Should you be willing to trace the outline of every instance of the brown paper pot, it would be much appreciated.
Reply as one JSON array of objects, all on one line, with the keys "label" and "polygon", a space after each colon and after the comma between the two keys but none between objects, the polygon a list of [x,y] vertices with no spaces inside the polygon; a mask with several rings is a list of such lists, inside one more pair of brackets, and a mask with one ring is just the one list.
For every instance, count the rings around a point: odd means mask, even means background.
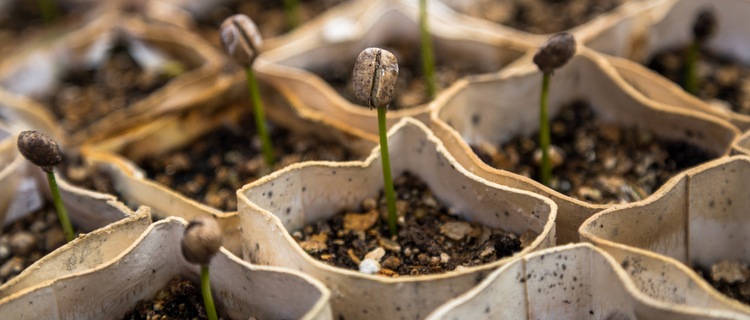
[{"label": "brown paper pot", "polygon": [[124,108],[111,113],[74,132],[67,132],[61,139],[71,145],[97,140],[166,112],[177,110],[193,105],[224,89],[214,86],[222,58],[218,52],[195,35],[179,29],[146,24],[135,18],[130,18],[119,14],[115,11],[106,11],[97,19],[78,30],[40,46],[5,59],[0,66],[0,85],[7,90],[31,98],[21,100],[25,112],[42,114],[47,122],[57,122],[50,110],[42,105],[50,95],[55,94],[62,77],[68,72],[98,66],[106,57],[107,49],[119,38],[130,44],[131,53],[145,70],[160,70],[168,59],[174,59],[186,66],[188,70],[172,79],[156,91]]},{"label": "brown paper pot", "polygon": [[[692,40],[692,24],[697,13],[704,8],[714,8],[719,25],[715,33],[705,45],[714,53],[728,57],[744,65],[750,65],[750,33],[744,24],[750,12],[750,3],[742,0],[715,1],[709,0],[692,0],[688,1],[670,0],[653,1],[649,8],[633,16],[638,23],[626,23],[619,24],[610,31],[599,35],[598,40],[589,46],[593,49],[617,56],[624,57],[645,64],[655,54],[664,50],[688,45]],[[698,108],[714,114],[722,114],[742,130],[750,128],[750,115],[734,112],[722,103],[714,103],[710,101],[702,101],[692,97],[683,99],[689,108]],[[661,96],[659,92],[664,90],[681,92],[681,88],[665,79],[670,85],[659,84],[658,88],[645,83],[642,87],[644,93],[659,101]]]},{"label": "brown paper pot", "polygon": [[[233,75],[227,82],[228,91],[222,99],[224,104],[207,103],[186,110],[182,113],[160,117],[138,128],[133,129],[124,134],[84,147],[82,152],[86,159],[109,168],[113,176],[115,186],[123,201],[133,206],[142,205],[151,206],[156,217],[177,216],[188,220],[195,217],[208,215],[216,217],[225,230],[224,246],[233,253],[240,254],[240,242],[237,228],[238,220],[236,212],[225,212],[192,199],[161,183],[146,177],[146,173],[134,163],[147,157],[159,155],[192,143],[205,134],[227,123],[238,123],[241,118],[249,116],[249,101],[245,94],[239,93],[241,87],[247,90],[243,73]],[[297,113],[277,94],[273,94],[273,90],[264,90],[264,102],[269,120],[278,125],[300,133],[310,133],[324,140],[337,142],[343,145],[355,155],[363,155],[370,151],[375,143],[345,129],[305,117]]]},{"label": "brown paper pot", "polygon": [[[721,310],[713,310],[708,306],[684,303],[669,304],[651,298],[641,293],[618,263],[604,251],[589,244],[574,244],[549,249],[529,254],[506,265],[495,271],[473,289],[443,305],[428,316],[429,320],[446,319],[631,319],[714,319],[743,318],[742,314]],[[693,288],[685,286],[677,288],[681,295],[691,295],[698,292]],[[661,286],[661,282],[652,286]]]},{"label": "brown paper pot", "polygon": [[0,286],[0,297],[7,297],[12,294],[33,287],[43,285],[49,281],[72,274],[92,269],[115,258],[128,247],[144,232],[151,222],[151,218],[148,207],[142,207],[135,213],[130,212],[126,218],[84,235],[48,254],[27,268],[20,274]]},{"label": "brown paper pot", "polygon": [[[608,207],[604,205],[588,203],[562,194],[526,177],[493,168],[482,162],[468,145],[484,142],[496,145],[518,135],[528,135],[538,130],[539,100],[541,85],[541,73],[534,64],[529,63],[505,71],[496,76],[487,76],[456,84],[435,102],[435,108],[431,116],[434,131],[457,161],[469,171],[495,183],[530,191],[552,198],[559,205],[559,218],[557,224],[558,243],[577,242],[577,229],[584,220],[594,213]],[[719,155],[726,154],[732,141],[737,134],[737,130],[727,122],[701,113],[656,102],[648,99],[628,85],[601,56],[580,46],[578,52],[567,65],[556,71],[551,81],[549,99],[550,119],[554,117],[562,105],[577,99],[587,100],[599,118],[623,126],[638,126],[649,130],[659,137],[675,139],[693,144]]]},{"label": "brown paper pot", "polygon": [[[330,84],[311,70],[329,71],[333,62],[351,66],[359,53],[365,48],[382,45],[390,40],[417,45],[419,41],[416,4],[396,1],[381,0],[377,1],[360,1],[326,20],[317,21],[291,36],[284,44],[263,53],[256,63],[258,75],[276,87],[300,112],[323,121],[341,123],[369,134],[373,141],[377,141],[377,113],[348,100],[338,93]],[[445,60],[463,61],[486,73],[495,72],[519,57],[530,47],[507,37],[492,36],[471,31],[442,11],[433,11],[429,20],[438,67]],[[409,108],[388,111],[388,125],[392,125],[402,117],[411,116],[423,120],[427,120],[428,103]],[[351,73],[352,69],[342,70],[342,74]],[[407,88],[396,88],[397,92]]]},{"label": "brown paper pot", "polygon": [[[357,207],[363,199],[377,193],[382,187],[382,169],[377,148],[365,162],[307,162],[290,166],[244,187],[238,191],[241,233],[244,257],[252,262],[300,270],[321,280],[333,291],[332,303],[335,316],[344,318],[415,319],[422,317],[445,301],[468,289],[491,270],[508,262],[508,258],[484,265],[438,275],[418,276],[404,276],[396,278],[368,275],[331,266],[311,258],[295,241],[289,233],[315,221],[324,220],[342,209]],[[513,256],[518,256],[554,244],[554,225],[556,206],[549,200],[536,195],[491,183],[468,173],[447,153],[439,140],[421,123],[414,119],[405,118],[392,128],[389,135],[389,143],[392,171],[396,177],[404,171],[408,171],[424,180],[438,200],[462,214],[465,220],[479,222],[490,227],[500,227],[518,234],[532,231],[538,235],[529,246]]]},{"label": "brown paper pot", "polygon": [[[15,319],[100,319],[121,317],[141,299],[150,299],[176,275],[181,275],[199,284],[199,267],[186,262],[181,254],[180,243],[186,222],[178,218],[168,218],[150,226],[136,241],[114,259],[88,271],[78,272],[51,281],[42,286],[33,287],[0,300],[0,309],[3,315]],[[314,279],[301,274],[276,268],[251,265],[230,254],[226,250],[222,250],[211,260],[210,267],[212,290],[217,307],[231,319],[247,319],[252,316],[261,319],[331,319],[331,311],[329,303],[330,292]]]},{"label": "brown paper pot", "polygon": [[[591,242],[613,254],[618,261],[623,262],[633,253],[652,252],[663,256],[673,264],[674,276],[682,281],[709,292],[713,300],[721,302],[724,309],[739,310],[750,315],[750,307],[725,297],[714,290],[688,266],[696,266],[706,269],[723,260],[737,261],[747,263],[750,244],[746,235],[748,230],[747,215],[748,199],[746,186],[750,172],[750,158],[742,155],[715,160],[689,170],[673,178],[655,194],[647,200],[605,210],[589,218],[580,228],[581,239]],[[680,297],[673,293],[661,292],[655,293],[676,300]],[[659,274],[647,274],[640,277],[660,278]],[[629,272],[637,272],[637,261],[635,261]]]}]

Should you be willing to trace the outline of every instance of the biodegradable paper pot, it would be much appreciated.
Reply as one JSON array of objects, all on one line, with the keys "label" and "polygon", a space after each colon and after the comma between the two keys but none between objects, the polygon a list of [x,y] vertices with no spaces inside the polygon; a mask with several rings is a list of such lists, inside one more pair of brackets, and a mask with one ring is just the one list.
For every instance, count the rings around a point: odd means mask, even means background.
[{"label": "biodegradable paper pot", "polygon": [[[377,148],[365,162],[309,162],[292,165],[244,187],[238,191],[240,223],[244,259],[257,263],[298,269],[323,281],[333,292],[333,307],[335,316],[344,318],[419,319],[445,301],[468,289],[491,270],[512,260],[507,258],[492,263],[437,275],[388,277],[370,275],[331,266],[316,260],[303,251],[289,233],[308,224],[323,220],[344,209],[354,209],[367,197],[376,194],[383,187],[381,162]],[[556,207],[552,201],[533,194],[494,184],[468,173],[447,153],[439,140],[421,123],[407,117],[391,128],[389,142],[392,170],[395,176],[408,171],[424,180],[439,201],[461,213],[463,219],[521,234],[531,231],[538,235],[530,245],[513,256],[518,256],[553,244]]]},{"label": "biodegradable paper pot", "polygon": [[[580,228],[581,239],[592,242],[613,254],[622,263],[634,252],[638,253],[652,251],[675,265],[672,269],[681,270],[679,277],[693,286],[709,291],[714,300],[722,303],[725,309],[739,310],[750,315],[750,307],[725,297],[714,290],[687,266],[697,266],[706,269],[723,260],[749,262],[750,241],[746,235],[750,227],[747,217],[748,200],[747,184],[750,179],[750,157],[736,156],[712,161],[689,170],[673,178],[655,194],[647,200],[605,210],[589,218]],[[677,301],[680,296],[671,291],[656,293]],[[651,274],[644,277],[659,278],[658,274]]]},{"label": "biodegradable paper pot", "polygon": [[[180,243],[186,222],[178,218],[168,218],[150,226],[134,243],[114,259],[88,271],[75,273],[53,280],[45,285],[27,289],[0,300],[0,312],[5,316],[16,319],[100,319],[121,317],[141,299],[150,299],[175,276],[181,275],[199,284],[199,266],[188,263],[181,255]],[[260,319],[331,319],[330,292],[318,282],[305,275],[276,268],[250,265],[222,249],[211,261],[210,268],[212,290],[217,307],[232,319],[247,319],[253,316]]]},{"label": "biodegradable paper pot", "polygon": [[128,212],[128,217],[82,236],[48,254],[27,268],[20,274],[0,286],[0,298],[7,297],[12,294],[32,287],[43,286],[49,281],[72,274],[92,269],[113,259],[128,247],[144,232],[151,222],[151,218],[148,207],[142,207],[135,213]]},{"label": "biodegradable paper pot", "polygon": [[[236,212],[225,212],[189,198],[173,189],[146,177],[145,172],[134,163],[146,157],[157,155],[186,146],[210,131],[216,129],[227,122],[238,123],[241,117],[247,117],[250,109],[248,98],[244,94],[240,94],[238,88],[243,86],[247,92],[245,78],[234,76],[229,80],[227,95],[223,100],[229,100],[223,105],[207,104],[188,109],[179,114],[161,117],[147,124],[123,134],[85,147],[82,152],[85,158],[102,166],[106,166],[113,176],[115,187],[125,202],[134,205],[143,204],[153,208],[154,215],[159,217],[176,216],[189,220],[195,217],[208,215],[216,217],[225,231],[224,246],[232,252],[240,254],[239,234],[237,229],[238,221]],[[358,135],[296,113],[277,95],[270,90],[264,90],[264,102],[269,119],[278,125],[297,132],[314,134],[326,140],[339,142],[355,154],[365,155],[365,149],[370,150],[375,143]]]},{"label": "biodegradable paper pot", "polygon": [[[715,53],[729,57],[744,65],[750,65],[750,29],[746,27],[747,18],[750,14],[750,3],[743,0],[714,1],[710,0],[654,0],[648,8],[632,17],[639,22],[627,21],[614,27],[611,31],[600,34],[597,41],[590,43],[590,47],[596,50],[617,56],[624,57],[642,63],[649,61],[654,54],[667,49],[688,45],[692,40],[692,24],[698,12],[705,8],[713,8],[719,24],[715,34],[707,41],[706,46]],[[733,112],[724,106],[711,104],[692,97],[682,99],[686,101],[689,108],[698,108],[714,114],[722,114],[742,130],[750,128],[750,115]],[[682,91],[679,87],[668,80],[663,80],[670,85],[660,84],[658,88],[646,83],[641,87],[646,95],[661,101],[661,91]]]},{"label": "biodegradable paper pot", "polygon": [[144,70],[157,70],[169,59],[175,59],[185,65],[188,71],[173,78],[169,82],[146,97],[122,109],[111,113],[75,132],[67,132],[63,140],[73,145],[97,140],[169,111],[178,110],[195,104],[224,89],[215,85],[222,57],[215,49],[193,34],[179,29],[145,24],[137,19],[123,16],[113,11],[108,11],[99,18],[80,29],[43,45],[17,54],[4,60],[0,66],[0,86],[12,92],[30,97],[34,100],[22,100],[25,112],[42,114],[48,123],[56,121],[49,109],[39,104],[49,96],[56,93],[56,88],[67,71],[96,67],[105,60],[107,51],[118,38],[130,44],[130,53]]},{"label": "biodegradable paper pot", "polygon": [[[558,243],[577,242],[577,229],[584,220],[594,213],[608,206],[589,203],[559,193],[529,178],[490,167],[477,157],[469,145],[480,143],[500,144],[517,135],[528,135],[538,130],[539,120],[539,100],[542,76],[536,65],[529,63],[506,70],[498,75],[472,79],[455,85],[435,102],[435,109],[432,113],[433,130],[460,164],[473,173],[493,182],[541,194],[551,198],[559,205],[559,218],[557,224]],[[655,136],[687,142],[719,155],[726,154],[732,141],[737,134],[737,129],[727,122],[695,111],[679,108],[649,100],[630,86],[618,76],[602,56],[579,46],[578,52],[567,65],[557,70],[551,78],[549,97],[549,115],[551,120],[565,103],[580,99],[587,101],[599,119],[623,126],[637,126],[652,131]]]},{"label": "biodegradable paper pot", "polygon": [[11,135],[0,142],[0,185],[4,189],[0,194],[0,222],[13,221],[41,207],[41,198],[34,178],[28,175],[27,171],[28,169],[27,162],[19,153],[16,146],[15,136]]},{"label": "biodegradable paper pot", "polygon": [[[741,314],[726,311],[712,310],[702,304],[666,304],[642,294],[618,263],[604,251],[589,244],[576,244],[557,247],[532,253],[505,265],[491,274],[476,287],[442,306],[426,318],[431,320],[444,319],[666,319],[715,319],[742,318]],[[687,286],[677,288],[681,295],[692,295],[696,290]],[[658,287],[663,283],[651,284]]]},{"label": "biodegradable paper pot", "polygon": [[[415,45],[414,52],[418,55],[419,36],[417,19],[418,13],[416,5],[390,0],[360,1],[356,5],[346,6],[347,10],[336,11],[336,15],[328,15],[326,20],[319,20],[294,34],[281,45],[262,54],[256,63],[258,75],[276,87],[301,112],[324,121],[338,123],[358,129],[370,135],[372,140],[377,141],[377,113],[346,99],[324,80],[310,71],[315,70],[328,71],[333,63],[352,65],[360,52],[367,47],[380,46],[390,40]],[[492,36],[471,31],[442,11],[435,10],[429,17],[430,30],[432,34],[437,64],[450,59],[465,62],[488,73],[495,72],[519,57],[531,47],[506,37]],[[407,115],[423,120],[427,120],[428,103],[409,108],[390,111],[387,116],[389,126]],[[350,74],[353,70],[340,70]],[[407,88],[395,88],[397,92]]]}]

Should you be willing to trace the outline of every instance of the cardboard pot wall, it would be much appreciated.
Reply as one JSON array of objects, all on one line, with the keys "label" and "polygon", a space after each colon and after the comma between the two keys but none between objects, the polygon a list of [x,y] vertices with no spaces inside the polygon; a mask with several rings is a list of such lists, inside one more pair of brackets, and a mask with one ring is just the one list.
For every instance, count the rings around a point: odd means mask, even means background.
[{"label": "cardboard pot wall", "polygon": [[[85,272],[79,272],[53,280],[45,285],[24,290],[0,300],[0,311],[8,317],[22,319],[47,319],[52,318],[75,319],[97,319],[121,317],[143,299],[150,299],[173,278],[180,275],[198,284],[199,266],[188,263],[181,255],[180,243],[186,222],[178,218],[168,218],[153,224],[129,247],[112,261]],[[329,303],[330,292],[318,282],[311,278],[295,272],[268,267],[253,266],[241,260],[222,249],[211,261],[210,270],[212,289],[218,309],[230,319],[260,318],[331,319],[331,311]],[[35,308],[26,308],[32,302]]]},{"label": "cardboard pot wall", "polygon": [[[650,298],[639,291],[619,264],[604,251],[589,244],[575,244],[543,250],[529,254],[496,270],[473,289],[440,307],[428,316],[429,320],[446,319],[581,319],[587,318],[602,319],[716,319],[741,318],[741,314],[703,308],[690,304],[665,304]],[[689,290],[689,287],[679,287],[678,291]],[[651,286],[660,286],[664,283],[655,283]]]},{"label": "cardboard pot wall", "polygon": [[[750,314],[750,307],[722,296],[713,289],[690,268],[695,266],[708,271],[715,264],[724,260],[748,263],[747,257],[750,243],[746,235],[750,227],[747,217],[747,182],[750,176],[750,158],[743,156],[735,156],[715,160],[687,171],[675,177],[648,200],[606,210],[591,217],[580,228],[581,238],[614,253],[621,260],[625,260],[628,251],[650,251],[670,258],[691,281],[717,297],[712,300],[723,302],[725,309],[738,310]],[[662,292],[661,295],[669,296],[673,293]]]},{"label": "cardboard pot wall", "polygon": [[[223,128],[242,129],[238,124],[251,117],[249,100],[245,94],[239,93],[239,86],[247,90],[244,78],[236,76],[232,78],[223,104],[207,104],[188,109],[179,114],[161,117],[129,132],[85,147],[83,152],[86,157],[98,163],[111,166],[118,192],[126,202],[135,205],[141,204],[152,207],[155,215],[160,217],[177,216],[187,219],[204,215],[210,215],[217,218],[225,231],[224,245],[232,252],[240,254],[240,247],[237,227],[238,219],[235,210],[225,211],[184,195],[171,187],[147,177],[147,173],[136,164],[147,158],[163,156],[168,153],[196,143],[212,131]],[[296,113],[286,103],[283,98],[269,90],[264,90],[264,103],[269,121],[296,134],[315,136],[314,143],[330,143],[341,146],[355,157],[365,155],[365,149],[369,152],[375,143],[358,135]],[[231,190],[229,196],[235,200],[235,190]]]},{"label": "cardboard pot wall", "polygon": [[30,288],[44,285],[49,281],[62,277],[92,269],[113,259],[127,248],[144,232],[151,222],[151,218],[148,207],[141,207],[136,213],[128,213],[128,217],[93,231],[80,237],[48,254],[27,268],[20,274],[0,286],[0,298],[7,297],[14,293]]},{"label": "cardboard pot wall", "polygon": [[[433,129],[459,163],[473,173],[493,182],[537,193],[552,198],[559,206],[560,213],[557,225],[558,243],[576,242],[578,238],[577,229],[586,218],[609,205],[582,201],[549,188],[527,177],[494,168],[486,164],[475,154],[470,145],[485,144],[496,145],[504,143],[516,136],[529,136],[539,128],[539,103],[541,87],[541,73],[536,66],[530,62],[525,65],[519,65],[496,75],[479,77],[456,84],[435,102],[435,109],[431,115]],[[725,155],[738,132],[732,125],[725,121],[698,112],[675,107],[647,99],[621,79],[601,56],[580,46],[578,52],[568,64],[556,71],[551,80],[549,98],[549,116],[552,120],[563,106],[574,101],[583,101],[588,103],[594,114],[601,122],[623,128],[636,127],[648,131],[656,137],[689,143],[717,156]],[[555,144],[554,134],[551,143]]]},{"label": "cardboard pot wall", "polygon": [[[257,62],[256,71],[281,92],[299,112],[364,131],[376,140],[377,134],[377,114],[355,99],[350,89],[335,89],[330,81],[340,82],[347,87],[357,55],[365,48],[376,46],[394,51],[400,65],[400,77],[411,74],[419,74],[419,65],[417,9],[413,4],[404,4],[399,1],[381,0],[377,1],[361,1],[327,20],[318,22],[297,33],[282,45],[262,54]],[[493,73],[512,62],[531,47],[512,38],[477,33],[452,19],[454,15],[444,15],[444,11],[436,10],[430,14],[429,21],[436,57],[437,75],[452,76],[455,72],[441,71],[441,66],[456,65],[473,73]],[[397,95],[387,116],[389,127],[403,117],[410,116],[426,121],[429,106],[421,93],[413,94],[411,98],[407,98],[407,83],[399,83],[395,91]],[[396,110],[392,107],[398,103],[410,107]],[[414,66],[406,68],[409,61]],[[421,87],[421,82],[413,86]]]},{"label": "cardboard pot wall", "polygon": [[[491,270],[509,261],[510,257],[480,266],[469,267],[437,275],[388,277],[365,274],[328,265],[311,257],[295,242],[290,233],[316,221],[324,220],[341,210],[354,209],[366,198],[375,195],[383,186],[381,162],[377,148],[365,162],[310,162],[293,165],[246,186],[238,191],[241,237],[245,259],[257,263],[279,266],[300,270],[319,279],[333,291],[333,310],[336,317],[352,318],[365,317],[388,319],[401,318],[414,319],[423,317],[440,304],[468,289]],[[396,177],[406,170],[425,181],[437,200],[454,210],[462,219],[479,223],[492,228],[499,227],[520,235],[530,231],[537,236],[513,256],[519,256],[537,249],[550,246],[555,242],[554,229],[556,206],[549,200],[533,194],[490,183],[467,172],[447,153],[439,140],[422,124],[414,119],[406,118],[392,128],[389,135],[389,143],[392,171]]]},{"label": "cardboard pot wall", "polygon": [[[653,0],[649,8],[633,16],[637,23],[625,22],[599,35],[597,40],[589,44],[592,49],[632,60],[644,64],[651,60],[656,54],[665,50],[689,46],[692,41],[693,24],[699,11],[706,9],[713,9],[718,25],[714,33],[705,43],[705,47],[713,53],[746,66],[750,65],[750,34],[745,24],[746,18],[750,13],[750,3],[741,0],[714,1],[710,0]],[[750,128],[750,115],[730,110],[726,101],[706,101],[695,99],[688,99],[687,107],[693,109],[697,108],[713,114],[722,114],[742,130]],[[645,84],[638,89],[643,89],[645,94],[660,102],[663,95],[659,94],[662,89]],[[666,85],[659,85],[667,90],[675,91],[676,84]],[[699,69],[699,74],[705,73]],[[707,65],[700,67],[707,69]]]},{"label": "cardboard pot wall", "polygon": [[[31,98],[23,101],[23,110],[44,115],[45,121],[56,123],[65,128],[67,134],[61,137],[67,144],[76,145],[86,141],[98,140],[158,115],[190,106],[224,89],[214,85],[222,58],[216,50],[191,33],[179,29],[144,23],[136,18],[129,18],[111,10],[105,12],[97,19],[78,30],[27,52],[22,52],[6,59],[0,65],[0,85],[9,91]],[[111,55],[110,51],[119,45],[127,46],[127,51],[143,74],[166,77],[166,83],[152,92],[122,103],[123,107],[93,118],[96,109],[79,111],[80,116],[89,118],[58,120],[52,111],[52,100],[61,107],[65,98],[76,90],[68,90],[65,96],[59,92],[65,78],[74,73],[94,69],[104,69],[103,65]],[[171,71],[174,76],[167,76]],[[117,97],[109,97],[112,101]],[[85,106],[83,102],[76,102]]]}]

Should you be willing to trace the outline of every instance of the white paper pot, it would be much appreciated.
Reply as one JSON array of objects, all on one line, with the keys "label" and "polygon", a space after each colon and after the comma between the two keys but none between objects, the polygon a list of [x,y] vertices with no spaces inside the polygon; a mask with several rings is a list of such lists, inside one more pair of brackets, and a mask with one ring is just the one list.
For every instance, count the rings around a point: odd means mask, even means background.
[{"label": "white paper pot", "polygon": [[[706,46],[714,53],[729,57],[744,65],[750,65],[750,29],[745,26],[747,18],[750,14],[750,3],[743,0],[714,1],[710,0],[657,0],[646,9],[631,17],[635,21],[619,23],[608,32],[600,34],[589,46],[593,49],[613,55],[627,58],[644,64],[657,53],[667,49],[687,46],[692,40],[692,25],[698,12],[705,8],[713,8],[719,24],[715,34],[707,41]],[[702,109],[709,113],[723,115],[742,130],[750,128],[750,115],[735,112],[722,105],[700,100],[691,96],[690,98],[681,98],[687,102],[687,107],[693,109]],[[670,85],[659,84],[659,87],[643,86],[644,93],[656,100],[661,101],[661,90],[676,91],[687,96],[677,85],[668,80],[663,80]]]},{"label": "white paper pot", "polygon": [[[529,254],[506,265],[495,271],[473,289],[440,307],[428,316],[429,320],[446,319],[688,319],[716,319],[741,318],[745,315],[726,311],[714,310],[687,303],[669,304],[651,298],[641,293],[618,263],[604,251],[589,244],[574,244],[549,249]],[[697,290],[687,286],[678,288],[681,294],[690,294]],[[651,286],[662,286],[662,281]]]},{"label": "white paper pot", "polygon": [[[584,220],[594,213],[609,206],[589,203],[564,195],[529,178],[490,167],[477,157],[469,145],[480,143],[500,144],[517,135],[529,135],[539,129],[539,99],[541,88],[541,73],[536,66],[530,62],[531,56],[525,56],[529,63],[508,69],[498,75],[484,76],[456,84],[435,102],[435,109],[431,115],[433,130],[460,164],[473,173],[493,182],[537,193],[552,198],[559,206],[559,216],[557,224],[558,243],[576,242],[578,238],[577,229]],[[603,57],[580,46],[578,52],[567,65],[557,70],[551,78],[549,98],[549,117],[553,118],[563,105],[574,100],[581,99],[588,102],[599,119],[623,126],[638,126],[653,132],[654,136],[687,142],[719,155],[727,154],[732,141],[739,132],[730,123],[703,113],[669,105],[650,100],[635,90],[615,72]]]},{"label": "white paper pot", "polygon": [[[113,260],[87,271],[78,272],[53,280],[45,285],[24,290],[0,300],[0,312],[5,316],[15,319],[100,319],[121,317],[141,299],[150,299],[175,276],[181,275],[199,284],[199,267],[186,262],[181,254],[180,244],[186,222],[178,218],[168,218],[153,224],[130,246]],[[331,311],[329,303],[330,292],[314,279],[301,274],[276,268],[250,265],[222,249],[210,262],[210,271],[212,290],[217,307],[231,319],[246,319],[252,316],[261,319],[273,318],[296,319],[331,319]]]},{"label": "white paper pot", "polygon": [[149,207],[141,207],[136,213],[127,212],[128,217],[81,236],[41,258],[18,275],[0,286],[0,297],[7,297],[12,294],[29,288],[44,285],[49,281],[72,274],[92,269],[113,259],[127,248],[144,232],[151,222]]},{"label": "white paper pot", "polygon": [[104,60],[107,49],[119,38],[129,43],[132,55],[144,69],[159,68],[168,59],[176,59],[189,69],[146,97],[122,109],[109,114],[76,132],[68,132],[60,136],[64,144],[76,145],[88,141],[95,141],[161,114],[191,106],[225,89],[215,86],[222,58],[218,51],[198,37],[181,29],[146,24],[135,18],[130,18],[111,10],[103,12],[100,17],[78,30],[34,48],[9,57],[0,64],[0,86],[11,92],[25,96],[31,99],[18,99],[23,105],[24,111],[10,110],[2,112],[12,113],[17,112],[36,113],[42,115],[45,122],[56,123],[53,114],[39,103],[55,92],[63,75],[68,71],[97,66]]},{"label": "white paper pot", "polygon": [[[723,260],[749,262],[750,241],[746,235],[750,227],[747,217],[748,198],[747,193],[750,174],[750,157],[736,156],[715,160],[689,170],[673,178],[649,199],[623,206],[611,208],[589,218],[580,228],[581,239],[593,243],[614,254],[619,261],[624,261],[630,252],[655,252],[678,266],[671,269],[682,269],[680,277],[694,286],[708,291],[715,301],[721,301],[724,309],[739,310],[750,316],[750,307],[725,297],[717,292],[688,266],[697,266],[706,269]],[[679,298],[674,293],[660,292],[660,296]],[[653,278],[659,275],[648,275]]]},{"label": "white paper pot", "polygon": [[[332,303],[335,317],[351,318],[408,319],[421,318],[440,304],[473,286],[491,270],[510,261],[510,257],[492,263],[437,275],[388,277],[370,275],[331,266],[316,260],[303,251],[289,233],[309,224],[328,218],[340,210],[356,208],[365,198],[376,194],[383,187],[382,172],[379,150],[375,149],[365,162],[309,162],[292,165],[244,187],[238,191],[241,234],[244,258],[252,262],[300,270],[319,279],[333,291]],[[438,201],[460,213],[462,218],[519,234],[532,231],[539,236],[514,257],[554,244],[555,203],[536,195],[491,183],[468,173],[446,152],[441,142],[421,123],[414,119],[406,118],[391,128],[389,142],[392,171],[396,177],[406,170],[425,181]]]},{"label": "white paper pot", "polygon": [[[327,19],[318,21],[293,34],[281,45],[262,54],[256,62],[257,75],[275,86],[300,113],[308,114],[327,122],[334,122],[358,129],[370,135],[372,141],[377,141],[377,116],[376,112],[344,98],[327,82],[309,70],[324,70],[336,61],[348,66],[364,48],[382,45],[389,40],[397,40],[415,44],[419,43],[417,16],[418,10],[415,4],[391,0],[374,1],[360,1],[337,12]],[[456,59],[470,63],[488,73],[496,72],[529,50],[530,46],[512,38],[479,33],[463,26],[460,20],[453,20],[454,15],[446,14],[445,10],[434,10],[429,17],[430,32],[432,33],[437,63],[443,60]],[[400,118],[410,116],[426,121],[429,104],[423,104],[409,108],[389,111],[387,116],[389,125],[396,123]],[[397,91],[406,89],[397,87]]]}]

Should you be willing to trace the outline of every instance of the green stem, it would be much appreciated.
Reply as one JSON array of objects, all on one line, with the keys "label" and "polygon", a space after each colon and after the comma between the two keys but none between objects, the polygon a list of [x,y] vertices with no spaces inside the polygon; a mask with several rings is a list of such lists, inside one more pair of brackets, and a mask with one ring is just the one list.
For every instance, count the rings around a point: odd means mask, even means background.
[{"label": "green stem", "polygon": [[391,170],[390,163],[388,144],[386,126],[386,107],[384,106],[377,107],[378,113],[378,121],[380,141],[381,160],[384,179],[384,190],[386,198],[388,210],[388,222],[389,230],[392,236],[397,235],[397,218],[395,202],[395,194]]},{"label": "green stem", "polygon": [[540,103],[540,117],[539,140],[539,146],[542,151],[542,155],[540,173],[540,177],[541,181],[544,185],[549,186],[551,174],[551,168],[549,156],[550,140],[550,130],[548,114],[548,100],[549,84],[551,75],[548,73],[544,73],[543,75],[541,96]]},{"label": "green stem", "polygon": [[63,204],[59,189],[56,182],[55,176],[53,171],[49,171],[51,172],[47,172],[47,177],[54,204],[58,215],[58,218],[60,222],[67,241],[69,242],[75,239],[75,234],[65,208]]},{"label": "green stem", "polygon": [[426,0],[420,0],[420,14],[419,21],[420,29],[421,49],[422,65],[424,76],[426,92],[427,96],[430,100],[434,98],[436,93],[436,87],[434,71],[435,67],[432,40],[428,31],[427,6]]},{"label": "green stem", "polygon": [[299,25],[300,21],[298,1],[296,0],[284,0],[284,4],[288,27],[290,30],[295,29]]},{"label": "green stem", "polygon": [[262,143],[262,149],[266,165],[270,169],[275,162],[272,145],[265,121],[264,111],[257,82],[252,67],[246,69],[247,80],[249,91],[254,107],[255,119],[256,127]]},{"label": "green stem", "polygon": [[201,290],[207,314],[209,320],[218,320],[218,316],[217,313],[212,296],[210,284],[209,269],[208,265],[201,265]]},{"label": "green stem", "polygon": [[48,24],[53,22],[57,16],[57,9],[54,0],[38,0],[37,2],[40,10],[40,14],[44,22]]},{"label": "green stem", "polygon": [[697,95],[698,80],[697,67],[700,46],[699,42],[694,40],[689,49],[685,68],[686,68],[684,76],[684,87],[686,91],[694,95]]}]

